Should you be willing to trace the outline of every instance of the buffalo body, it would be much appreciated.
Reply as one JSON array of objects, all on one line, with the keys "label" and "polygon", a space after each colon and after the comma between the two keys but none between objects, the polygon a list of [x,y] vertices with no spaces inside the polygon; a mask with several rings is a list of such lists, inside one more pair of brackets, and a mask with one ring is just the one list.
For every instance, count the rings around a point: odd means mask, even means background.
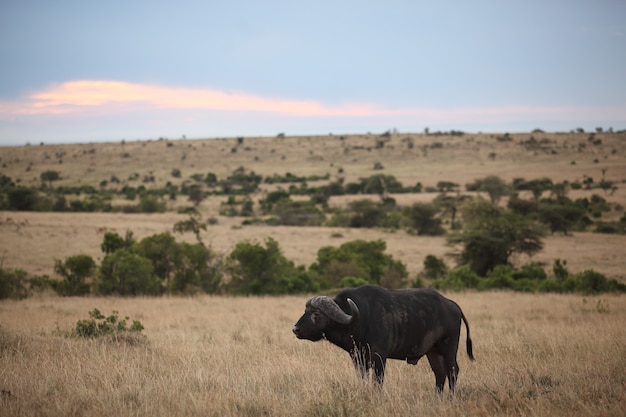
[{"label": "buffalo body", "polygon": [[473,360],[472,346],[469,325],[460,307],[453,301],[445,297],[433,289],[418,289],[388,290],[381,287],[368,285],[344,290],[333,299],[323,296],[313,297],[307,301],[304,314],[293,327],[294,334],[300,339],[315,341],[325,338],[349,353],[357,370],[366,378],[372,368],[374,380],[383,384],[386,359],[404,360],[413,365],[425,354],[435,375],[437,390],[441,392],[447,378],[450,390],[454,391],[459,369],[456,359],[460,336],[461,319],[465,324],[467,330],[466,347],[468,356]]}]

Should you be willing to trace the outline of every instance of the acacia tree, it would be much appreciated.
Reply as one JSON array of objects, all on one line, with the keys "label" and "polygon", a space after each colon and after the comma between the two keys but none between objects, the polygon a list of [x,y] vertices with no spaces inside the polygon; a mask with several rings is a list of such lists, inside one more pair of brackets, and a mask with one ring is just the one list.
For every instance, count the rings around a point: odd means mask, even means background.
[{"label": "acacia tree", "polygon": [[543,249],[543,243],[541,239],[545,234],[544,229],[534,222],[511,211],[498,207],[484,199],[478,199],[466,204],[462,209],[462,213],[465,225],[463,230],[448,236],[448,245],[455,247],[461,246],[460,252],[455,254],[460,264],[469,266],[471,270],[480,276],[484,276],[497,265],[508,265],[513,254],[525,254],[531,256]]},{"label": "acacia tree", "polygon": [[438,206],[432,203],[428,203],[416,202],[410,207],[406,209],[406,216],[408,220],[409,228],[418,235],[438,236],[446,233],[441,224],[441,218],[434,217],[440,212]]},{"label": "acacia tree", "polygon": [[486,192],[489,196],[490,199],[493,204],[497,204],[503,196],[509,195],[509,188],[505,182],[499,176],[491,175],[484,178],[475,181],[478,191]]}]

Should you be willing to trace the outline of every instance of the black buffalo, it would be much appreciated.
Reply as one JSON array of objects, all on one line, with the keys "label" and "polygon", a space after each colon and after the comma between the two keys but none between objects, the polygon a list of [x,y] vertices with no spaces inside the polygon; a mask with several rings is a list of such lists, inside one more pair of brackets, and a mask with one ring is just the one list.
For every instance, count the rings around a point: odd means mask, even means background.
[{"label": "black buffalo", "polygon": [[293,327],[294,334],[300,339],[317,341],[323,338],[349,352],[356,368],[360,371],[362,377],[366,377],[373,367],[373,380],[383,384],[386,359],[405,360],[414,366],[425,354],[435,375],[437,391],[442,392],[447,377],[450,391],[454,391],[459,369],[456,359],[460,335],[461,319],[465,324],[467,331],[466,348],[469,358],[474,361],[469,325],[460,307],[453,301],[446,298],[433,289],[417,289],[389,290],[375,286],[363,286],[342,291],[334,299],[324,296],[316,296],[307,301],[304,314]]}]

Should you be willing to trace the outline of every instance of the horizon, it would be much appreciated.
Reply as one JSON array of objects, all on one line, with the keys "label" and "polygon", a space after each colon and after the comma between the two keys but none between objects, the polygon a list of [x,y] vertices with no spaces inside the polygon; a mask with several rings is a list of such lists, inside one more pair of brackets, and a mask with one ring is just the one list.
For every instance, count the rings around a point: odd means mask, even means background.
[{"label": "horizon", "polygon": [[427,128],[429,132],[423,131],[400,131],[394,128],[378,132],[368,132],[336,133],[331,132],[324,134],[290,134],[286,132],[279,132],[275,134],[260,135],[206,136],[190,137],[186,136],[178,137],[167,137],[163,136],[147,138],[127,138],[108,140],[108,139],[85,141],[76,141],[32,142],[28,141],[23,143],[0,143],[0,148],[60,145],[77,145],[106,144],[134,142],[177,141],[231,140],[241,138],[254,140],[263,138],[267,139],[280,137],[289,138],[309,138],[335,136],[375,136],[379,137],[388,134],[399,136],[404,135],[417,135],[437,137],[442,136],[491,135],[497,135],[554,134],[619,134],[626,133],[626,128],[622,129],[605,128],[599,125],[592,129],[585,129],[578,126],[568,130],[547,130],[538,127],[530,130],[508,131],[468,131],[460,129],[440,130],[434,130]]}]

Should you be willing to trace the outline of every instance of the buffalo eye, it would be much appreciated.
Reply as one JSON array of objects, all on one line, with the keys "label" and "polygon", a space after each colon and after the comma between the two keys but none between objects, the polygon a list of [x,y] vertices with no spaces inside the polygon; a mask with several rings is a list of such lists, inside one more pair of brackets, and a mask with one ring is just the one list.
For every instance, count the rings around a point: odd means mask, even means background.
[{"label": "buffalo eye", "polygon": [[321,316],[322,315],[318,312],[313,312],[311,315],[311,320],[315,323]]}]

